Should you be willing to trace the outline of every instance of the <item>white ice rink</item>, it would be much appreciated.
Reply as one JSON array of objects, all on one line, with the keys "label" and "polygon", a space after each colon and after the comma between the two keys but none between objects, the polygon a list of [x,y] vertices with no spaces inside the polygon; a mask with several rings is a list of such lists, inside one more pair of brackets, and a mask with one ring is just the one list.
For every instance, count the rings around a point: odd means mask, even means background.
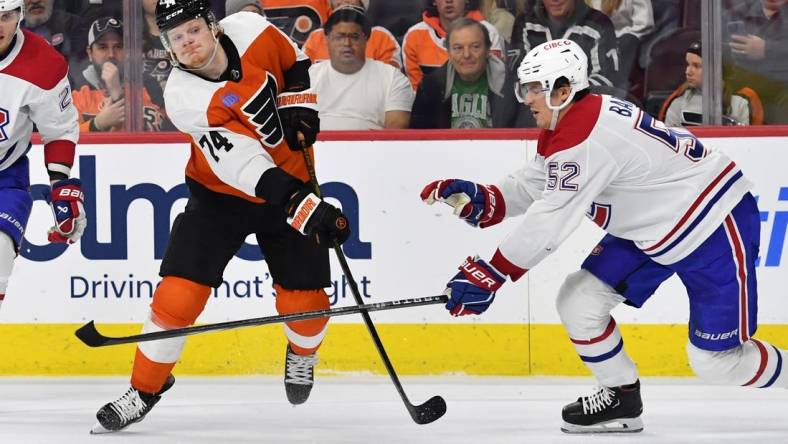
[{"label": "white ice rink", "polygon": [[319,377],[309,402],[296,408],[287,403],[280,378],[180,378],[145,420],[116,435],[88,435],[97,408],[126,391],[127,380],[118,378],[82,379],[32,379],[0,378],[0,444],[33,443],[143,443],[147,444],[206,443],[410,443],[711,443],[788,443],[788,391],[779,389],[760,390],[702,385],[694,379],[643,379],[645,431],[639,434],[579,436],[559,432],[561,405],[592,389],[591,379],[515,378],[403,378],[405,389],[414,403],[420,403],[434,395],[442,395],[448,403],[448,413],[434,424],[419,426],[412,422],[387,377]]}]

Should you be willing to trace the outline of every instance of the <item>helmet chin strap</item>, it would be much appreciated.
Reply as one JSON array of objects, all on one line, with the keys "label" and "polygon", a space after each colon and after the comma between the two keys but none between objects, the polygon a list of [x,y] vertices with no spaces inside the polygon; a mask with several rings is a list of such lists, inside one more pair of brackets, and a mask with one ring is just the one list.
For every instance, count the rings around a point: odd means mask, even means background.
[{"label": "helmet chin strap", "polygon": [[555,130],[557,124],[560,111],[566,107],[571,103],[573,98],[575,94],[575,90],[576,89],[572,88],[569,95],[565,101],[561,104],[557,106],[553,106],[551,103],[551,95],[552,91],[545,94],[545,101],[547,106],[552,112],[551,120],[550,125],[548,129],[551,131]]}]

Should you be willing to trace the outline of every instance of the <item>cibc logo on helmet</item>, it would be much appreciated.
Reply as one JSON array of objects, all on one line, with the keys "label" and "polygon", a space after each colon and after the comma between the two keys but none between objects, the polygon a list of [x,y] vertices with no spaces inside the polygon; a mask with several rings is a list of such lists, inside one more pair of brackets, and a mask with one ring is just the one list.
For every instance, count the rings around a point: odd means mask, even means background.
[{"label": "cibc logo on helmet", "polygon": [[573,42],[570,40],[556,40],[545,43],[542,48],[544,50],[550,50],[556,48],[568,46],[571,46]]}]

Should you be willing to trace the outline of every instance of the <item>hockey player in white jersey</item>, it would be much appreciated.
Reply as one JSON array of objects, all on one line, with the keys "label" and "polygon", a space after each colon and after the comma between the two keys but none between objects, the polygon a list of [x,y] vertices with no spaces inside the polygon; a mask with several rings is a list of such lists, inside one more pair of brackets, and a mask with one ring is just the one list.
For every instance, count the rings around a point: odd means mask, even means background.
[{"label": "hockey player in white jersey", "polygon": [[24,0],[0,0],[0,304],[4,298],[15,258],[22,243],[24,232],[32,207],[27,153],[31,147],[31,136],[35,124],[44,142],[44,155],[51,186],[51,201],[56,224],[49,232],[49,241],[73,243],[83,234],[86,224],[80,180],[69,177],[78,137],[77,113],[71,102],[70,88],[67,79],[67,61],[45,41],[29,31],[20,29],[24,8]]},{"label": "hockey player in white jersey", "polygon": [[676,273],[688,291],[690,310],[688,356],[696,375],[714,382],[756,387],[788,387],[788,372],[782,371],[788,353],[752,336],[757,328],[757,297],[755,262],[758,255],[760,220],[755,198],[749,192],[751,185],[736,164],[723,154],[709,149],[689,133],[670,129],[632,104],[610,96],[589,94],[586,55],[573,41],[552,40],[531,50],[518,68],[517,96],[532,112],[541,131],[535,158],[521,169],[505,177],[496,185],[484,185],[457,179],[438,180],[427,185],[421,196],[426,203],[443,202],[453,206],[456,214],[470,224],[484,228],[509,217],[522,216],[522,222],[504,239],[489,261],[469,257],[446,286],[450,299],[446,307],[455,316],[483,313],[507,278],[516,281],[553,251],[574,231],[584,215],[608,232],[577,271],[566,278],[557,297],[557,310],[578,354],[598,380],[600,389],[564,407],[562,430],[569,433],[612,432],[635,432],[643,430],[642,407],[637,369],[624,350],[622,337],[610,311],[621,302],[640,308],[662,282]]}]

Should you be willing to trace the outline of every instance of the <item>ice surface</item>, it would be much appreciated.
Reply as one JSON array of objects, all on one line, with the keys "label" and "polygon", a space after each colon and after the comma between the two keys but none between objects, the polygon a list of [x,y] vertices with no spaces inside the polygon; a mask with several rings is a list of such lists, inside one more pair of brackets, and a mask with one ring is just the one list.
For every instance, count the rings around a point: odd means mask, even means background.
[{"label": "ice surface", "polygon": [[128,378],[0,378],[0,444],[33,443],[143,443],[147,444],[292,443],[597,443],[788,443],[788,391],[780,389],[761,390],[703,385],[695,379],[644,378],[643,384],[645,432],[629,435],[568,436],[559,431],[561,406],[593,388],[593,380],[582,378],[483,378],[459,377],[403,378],[404,386],[413,403],[422,403],[435,394],[446,398],[448,413],[434,424],[420,426],[413,423],[387,377],[358,376],[328,377],[320,375],[308,403],[294,408],[287,403],[280,378],[256,377],[234,378],[180,378],[145,420],[118,434],[92,436],[87,433],[95,421],[94,412],[105,403],[121,395],[127,388]]}]

